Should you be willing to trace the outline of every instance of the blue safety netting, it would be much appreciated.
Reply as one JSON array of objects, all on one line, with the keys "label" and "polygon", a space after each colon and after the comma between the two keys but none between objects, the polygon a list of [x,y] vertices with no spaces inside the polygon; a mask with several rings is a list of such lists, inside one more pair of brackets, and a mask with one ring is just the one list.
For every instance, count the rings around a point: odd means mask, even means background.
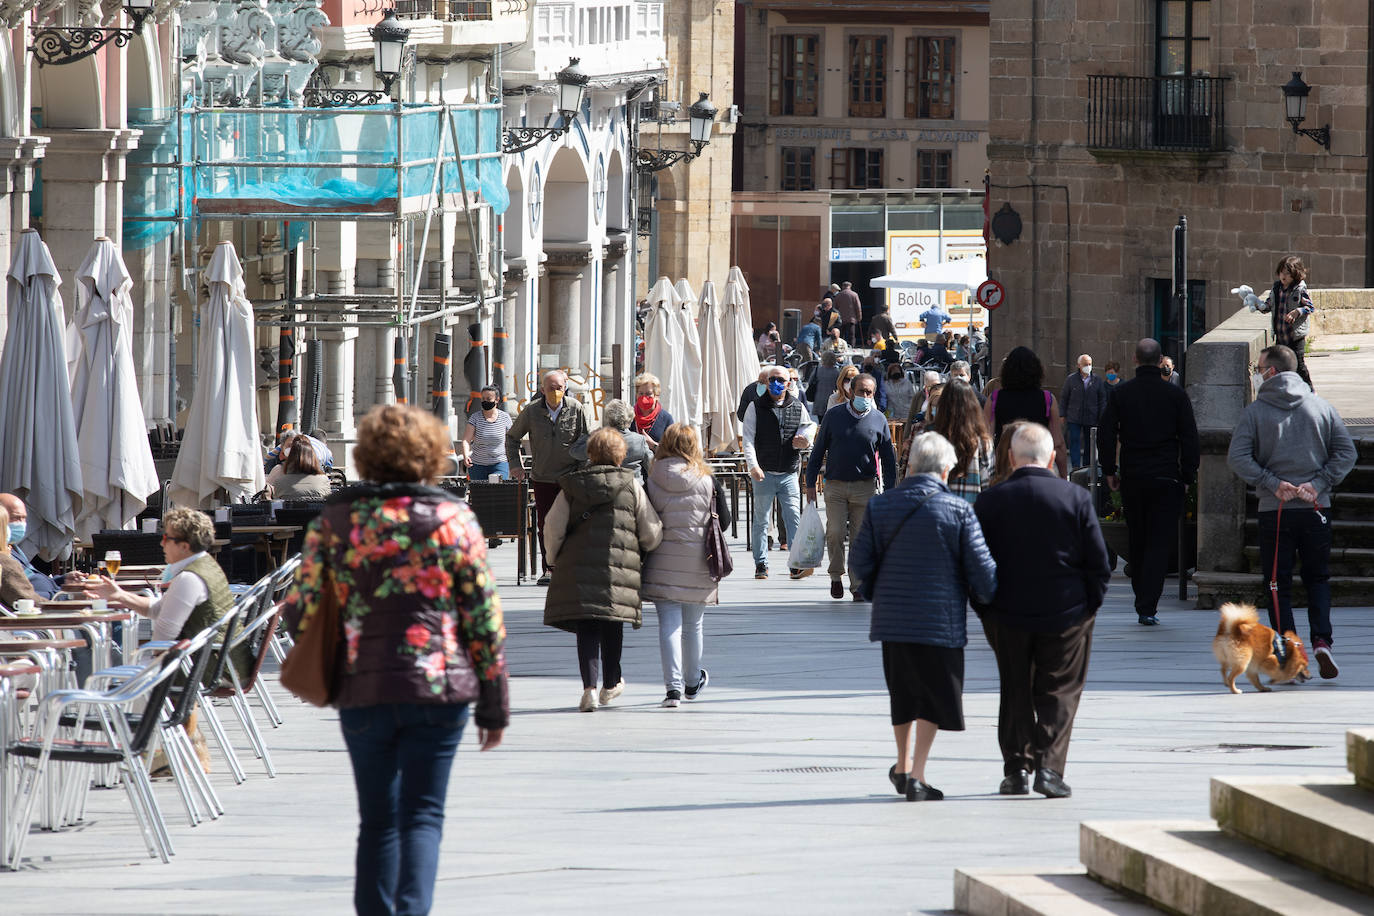
[{"label": "blue safety netting", "polygon": [[[131,156],[125,191],[125,248],[143,248],[171,234],[174,223],[149,219],[183,214],[189,218],[211,218],[221,211],[300,214],[300,222],[313,217],[347,220],[350,214],[395,212],[399,186],[402,197],[421,198],[433,191],[456,194],[466,180],[467,191],[478,193],[497,214],[505,212],[510,200],[501,175],[501,109],[461,109],[451,112],[461,155],[482,157],[462,163],[461,181],[445,110],[422,106],[377,105],[343,110],[283,108],[279,111],[207,110],[183,113],[180,119],[183,169],[183,201],[177,206],[175,113],[141,112],[131,125],[146,131],[137,153]],[[414,164],[439,157],[441,140],[443,168],[436,183],[435,163]],[[290,243],[307,230],[292,222]]]}]

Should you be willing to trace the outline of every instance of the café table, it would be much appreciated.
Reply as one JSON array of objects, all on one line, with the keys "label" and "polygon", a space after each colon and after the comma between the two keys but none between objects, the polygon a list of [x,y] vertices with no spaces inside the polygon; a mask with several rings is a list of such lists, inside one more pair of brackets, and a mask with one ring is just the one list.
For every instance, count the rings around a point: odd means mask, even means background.
[{"label": "caf\u00e9 table", "polygon": [[[289,543],[293,536],[303,530],[303,526],[295,525],[234,525],[232,533],[259,535],[258,543],[269,559],[272,569],[278,568],[286,562]],[[274,550],[280,549],[280,557]]]},{"label": "caf\u00e9 table", "polygon": [[[88,632],[92,637],[93,664],[96,671],[110,666],[110,648],[111,628],[114,623],[134,620],[136,615],[127,610],[113,611],[79,611],[77,607],[89,607],[91,602],[65,601],[46,601],[41,604],[46,610],[42,613],[0,618],[0,630],[17,630],[51,632],[74,631]],[[126,626],[125,631],[125,643],[126,651],[130,646],[130,638],[135,626]],[[135,634],[133,645],[137,646]]]},{"label": "caf\u00e9 table", "polygon": [[27,659],[41,668],[39,695],[45,695],[52,690],[64,688],[62,676],[68,669],[65,663],[66,653],[86,646],[85,639],[28,639],[0,640],[0,660],[19,658]]}]

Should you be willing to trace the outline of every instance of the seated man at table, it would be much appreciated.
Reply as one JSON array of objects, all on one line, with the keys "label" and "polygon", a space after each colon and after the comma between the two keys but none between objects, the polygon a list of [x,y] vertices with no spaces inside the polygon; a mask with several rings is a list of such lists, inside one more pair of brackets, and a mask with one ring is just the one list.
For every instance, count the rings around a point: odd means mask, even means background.
[{"label": "seated man at table", "polygon": [[[24,539],[26,532],[27,509],[23,501],[12,493],[0,493],[0,506],[5,509],[9,517],[7,527],[10,555],[18,564],[31,587],[28,591],[34,592],[40,599],[52,599],[61,587],[53,578],[36,569],[18,544]],[[32,598],[36,595],[27,593],[18,596]]]},{"label": "seated man at table", "polygon": [[[224,616],[232,607],[234,599],[223,571],[208,551],[214,540],[214,526],[208,515],[193,508],[176,508],[164,515],[162,546],[167,565],[162,577],[167,587],[160,598],[134,594],[124,590],[111,578],[104,576],[84,584],[88,594],[106,599],[113,606],[127,607],[153,620],[152,640],[159,641],[189,639]],[[252,664],[249,646],[242,644],[231,651],[230,661],[241,678],[246,678]]]},{"label": "seated man at table", "polygon": [[0,605],[9,610],[15,610],[15,602],[24,598],[35,602],[38,597],[26,576],[22,566],[14,555],[9,536],[10,519],[4,505],[0,503]]}]

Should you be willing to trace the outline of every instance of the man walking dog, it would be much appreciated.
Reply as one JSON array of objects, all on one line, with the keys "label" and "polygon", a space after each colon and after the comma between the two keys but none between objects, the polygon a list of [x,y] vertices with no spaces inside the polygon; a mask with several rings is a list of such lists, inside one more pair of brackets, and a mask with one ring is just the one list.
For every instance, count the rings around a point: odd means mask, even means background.
[{"label": "man walking dog", "polygon": [[1295,550],[1301,559],[1301,577],[1307,593],[1310,640],[1322,678],[1337,678],[1339,671],[1331,650],[1333,640],[1330,612],[1329,560],[1331,544],[1331,490],[1345,478],[1357,461],[1357,450],[1337,410],[1315,394],[1297,372],[1298,362],[1293,349],[1278,344],[1261,351],[1255,376],[1256,400],[1247,406],[1233,434],[1228,454],[1228,466],[1245,482],[1255,487],[1259,500],[1260,555],[1266,582],[1275,582],[1279,619],[1274,627],[1281,633],[1294,630],[1291,591]]}]

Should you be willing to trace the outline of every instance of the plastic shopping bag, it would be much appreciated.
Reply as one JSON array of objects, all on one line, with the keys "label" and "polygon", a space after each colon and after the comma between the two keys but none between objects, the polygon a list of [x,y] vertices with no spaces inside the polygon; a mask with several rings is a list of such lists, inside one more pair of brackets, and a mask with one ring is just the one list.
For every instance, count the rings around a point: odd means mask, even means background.
[{"label": "plastic shopping bag", "polygon": [[806,506],[791,545],[788,566],[795,569],[819,567],[823,561],[825,550],[825,522],[821,517],[816,503],[810,501]]}]

